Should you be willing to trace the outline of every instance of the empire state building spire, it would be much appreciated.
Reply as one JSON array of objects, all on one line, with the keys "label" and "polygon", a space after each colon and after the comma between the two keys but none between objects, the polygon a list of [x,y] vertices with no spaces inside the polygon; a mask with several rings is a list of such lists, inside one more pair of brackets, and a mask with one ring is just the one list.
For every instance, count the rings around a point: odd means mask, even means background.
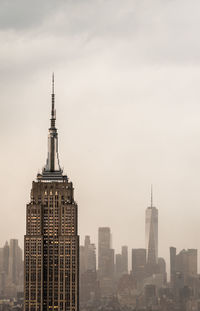
[{"label": "empire state building spire", "polygon": [[68,178],[65,176],[63,176],[63,172],[60,166],[59,160],[58,147],[58,135],[56,125],[56,120],[55,99],[55,94],[54,87],[55,89],[54,78],[54,72],[52,75],[52,84],[51,105],[51,115],[49,132],[48,139],[48,153],[45,167],[43,169],[42,174],[38,174],[37,178],[41,180],[63,180],[63,178]]},{"label": "empire state building spire", "polygon": [[52,92],[51,96],[52,100],[51,115],[51,128],[55,128],[56,115],[55,106],[55,100],[54,85],[54,72],[52,75]]}]

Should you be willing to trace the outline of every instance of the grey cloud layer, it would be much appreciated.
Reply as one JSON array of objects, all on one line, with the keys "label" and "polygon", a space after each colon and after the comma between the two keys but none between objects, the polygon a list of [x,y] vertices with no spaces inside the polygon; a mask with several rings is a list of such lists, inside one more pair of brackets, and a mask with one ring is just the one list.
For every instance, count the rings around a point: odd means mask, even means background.
[{"label": "grey cloud layer", "polygon": [[[36,49],[43,50],[49,44],[49,54],[51,54],[51,50],[57,48],[57,52],[55,50],[55,59],[57,54],[60,58],[60,53],[59,49],[67,53],[73,46],[74,42],[79,43],[74,45],[75,53],[85,47],[100,49],[108,49],[112,50],[113,44],[116,49],[116,53],[122,53],[123,58],[125,58],[152,62],[188,62],[192,63],[199,60],[200,50],[200,44],[198,39],[198,30],[200,26],[200,22],[199,15],[200,5],[199,1],[175,0],[168,1],[154,0],[129,0],[125,1],[113,0],[90,0],[74,1],[54,0],[34,1],[17,0],[13,1],[9,0],[1,0],[0,5],[0,28],[2,33],[12,31],[12,35],[10,39],[10,47],[8,43],[8,49],[12,49],[12,43],[18,50],[19,36],[24,40],[24,45],[33,49],[33,54]],[[9,34],[7,41],[9,44]]]},{"label": "grey cloud layer", "polygon": [[14,0],[16,1],[8,0],[0,0],[0,28],[3,29],[26,30],[31,27],[38,26],[45,18],[47,16],[57,10],[57,6],[64,1],[58,0],[59,1],[50,0],[46,0],[42,1],[36,0],[32,1],[28,0]]}]

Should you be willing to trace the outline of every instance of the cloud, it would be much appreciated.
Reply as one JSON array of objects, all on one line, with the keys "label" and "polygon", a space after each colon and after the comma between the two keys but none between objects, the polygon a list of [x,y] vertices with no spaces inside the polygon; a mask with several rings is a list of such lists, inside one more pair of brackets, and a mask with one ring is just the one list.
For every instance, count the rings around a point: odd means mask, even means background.
[{"label": "cloud", "polygon": [[56,1],[52,0],[47,0],[41,1],[37,0],[33,1],[19,0],[11,1],[13,0],[0,0],[0,28],[3,29],[26,30],[27,30],[31,27],[37,27],[41,24],[45,17],[55,12],[60,5],[64,2],[60,0]]},{"label": "cloud", "polygon": [[[0,27],[2,40],[7,42],[7,50],[5,50],[6,55],[12,57],[15,51],[21,48],[27,50],[26,55],[36,56],[41,53],[41,60],[43,52],[52,60],[51,54],[54,54],[54,60],[62,58],[62,50],[64,58],[77,56],[78,52],[83,53],[86,48],[88,53],[95,50],[108,50],[121,59],[121,61],[152,64],[159,63],[187,63],[194,64],[199,61],[200,49],[200,44],[198,39],[198,30],[200,26],[200,20],[199,16],[200,4],[197,0],[192,1],[182,0],[160,1],[162,0],[127,0],[122,2],[119,0],[101,0],[67,1],[61,0],[57,1],[53,0],[35,1],[15,0],[14,2],[10,0],[1,0],[0,5]],[[5,36],[9,37],[5,40]]]}]

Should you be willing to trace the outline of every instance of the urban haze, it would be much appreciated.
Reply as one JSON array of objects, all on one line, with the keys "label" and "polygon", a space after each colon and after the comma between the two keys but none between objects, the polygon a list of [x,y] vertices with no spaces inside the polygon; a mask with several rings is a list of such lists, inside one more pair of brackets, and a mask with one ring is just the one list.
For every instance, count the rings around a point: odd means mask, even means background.
[{"label": "urban haze", "polygon": [[[117,0],[37,1],[10,1],[0,0],[0,42],[1,46],[0,59],[0,103],[1,157],[0,168],[2,177],[0,181],[1,196],[0,241],[2,248],[6,240],[10,241],[19,240],[20,249],[24,248],[23,244],[26,224],[26,206],[30,201],[30,191],[33,181],[46,163],[47,153],[47,137],[51,108],[51,75],[55,72],[56,114],[56,123],[59,133],[59,159],[64,172],[73,182],[75,190],[75,199],[78,204],[78,233],[80,237],[80,245],[84,244],[85,236],[90,236],[92,243],[98,244],[98,228],[110,228],[112,235],[110,248],[115,250],[115,254],[121,252],[121,246],[128,245],[129,261],[128,269],[131,270],[132,249],[145,249],[145,220],[147,207],[155,207],[158,211],[158,257],[166,260],[168,276],[170,280],[170,273],[169,247],[176,247],[178,253],[183,249],[199,249],[200,222],[200,104],[200,45],[199,41],[200,17],[200,1],[172,0],[131,0],[123,1]],[[151,200],[151,184],[153,188],[153,204]]]}]

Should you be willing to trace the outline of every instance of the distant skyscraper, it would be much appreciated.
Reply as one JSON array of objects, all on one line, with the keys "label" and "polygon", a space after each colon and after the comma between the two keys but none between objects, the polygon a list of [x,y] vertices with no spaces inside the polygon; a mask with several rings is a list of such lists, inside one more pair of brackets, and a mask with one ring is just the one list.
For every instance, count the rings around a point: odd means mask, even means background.
[{"label": "distant skyscraper", "polygon": [[85,238],[85,256],[86,270],[88,270],[96,272],[96,249],[95,245],[90,243],[90,238],[91,237],[87,236]]},{"label": "distant skyscraper", "polygon": [[89,300],[94,299],[97,297],[98,293],[98,286],[96,268],[96,249],[95,245],[90,243],[90,238],[89,236],[85,236],[85,245],[80,247],[80,301],[85,303]]},{"label": "distant skyscraper", "polygon": [[92,271],[96,272],[96,249],[95,245],[90,243],[90,238],[89,236],[85,236],[85,242],[84,246],[80,246],[80,265],[81,269],[80,270],[81,274],[89,270]]},{"label": "distant skyscraper", "polygon": [[143,282],[146,276],[146,249],[141,249],[141,248],[139,249],[132,249],[132,275],[137,282],[137,288],[139,289],[143,289]]},{"label": "distant skyscraper", "polygon": [[88,262],[87,269],[91,271],[95,271],[96,273],[96,248],[95,244],[89,244],[88,247]]},{"label": "distant skyscraper", "polygon": [[157,208],[153,206],[153,198],[152,187],[151,189],[151,206],[146,209],[145,226],[145,231],[147,258],[147,264],[151,266],[157,265],[158,261],[158,212]]},{"label": "distant skyscraper", "polygon": [[18,244],[18,240],[16,239],[12,239],[10,240],[10,244],[9,246],[7,240],[3,248],[0,248],[0,293],[5,297],[15,297],[17,296],[17,292],[22,292],[23,290],[23,274],[24,270],[23,267],[22,254],[22,250]]},{"label": "distant skyscraper", "polygon": [[41,174],[37,174],[37,180],[32,182],[31,201],[27,206],[26,215],[26,233],[24,242],[25,258],[25,278],[24,299],[25,311],[49,311],[53,310],[68,311],[78,311],[79,307],[79,237],[77,233],[77,205],[74,199],[74,190],[73,185],[63,173],[59,163],[58,152],[58,137],[57,130],[55,126],[56,116],[55,110],[54,79],[52,80],[52,95],[51,122],[49,130],[48,143],[48,155],[46,165],[43,169]]},{"label": "distant skyscraper", "polygon": [[122,268],[123,274],[128,274],[128,246],[122,246],[122,253],[121,251],[122,259]]},{"label": "distant skyscraper", "polygon": [[183,290],[184,286],[189,286],[192,290],[194,294],[195,292],[198,296],[199,288],[198,283],[197,264],[198,260],[197,255],[197,249],[193,249],[183,250],[178,254],[176,254],[176,248],[172,247],[170,247],[170,277],[171,285],[173,288],[177,296],[179,296],[181,287]]},{"label": "distant skyscraper", "polygon": [[17,239],[12,239],[10,240],[9,257],[9,277],[13,284],[17,285],[19,280],[19,275],[22,270],[22,249],[19,247]]},{"label": "distant skyscraper", "polygon": [[183,273],[185,276],[185,278],[190,277],[196,277],[197,275],[197,249],[191,249],[185,250],[185,249],[180,252],[180,253],[176,255],[176,271]]},{"label": "distant skyscraper", "polygon": [[9,246],[7,240],[3,248],[0,248],[0,272],[4,272],[7,276],[8,275],[9,269]]},{"label": "distant skyscraper", "polygon": [[115,259],[115,275],[118,280],[123,274],[122,258],[122,255],[120,254],[116,254]]},{"label": "distant skyscraper", "polygon": [[98,238],[98,273],[100,281],[101,294],[104,296],[108,296],[112,294],[113,293],[113,289],[114,267],[114,251],[111,247],[111,235],[110,228],[106,227],[101,227],[100,229],[99,227]]},{"label": "distant skyscraper", "polygon": [[82,275],[86,270],[85,255],[85,248],[84,246],[80,246],[79,251],[79,258],[80,256],[79,263],[80,267],[79,268],[80,275]]},{"label": "distant skyscraper", "polygon": [[104,274],[105,276],[105,264],[107,256],[107,250],[109,250],[111,246],[111,237],[110,228],[106,227],[101,227],[100,229],[99,227],[98,238],[98,267],[99,275],[103,276]]},{"label": "distant skyscraper", "polygon": [[132,249],[132,272],[135,276],[136,275],[140,273],[142,273],[144,274],[146,266],[146,249],[139,248],[141,249]]},{"label": "distant skyscraper", "polygon": [[176,248],[174,247],[170,247],[170,278],[171,286],[174,287],[175,285],[176,268]]},{"label": "distant skyscraper", "polygon": [[9,246],[7,240],[6,242],[3,249],[3,270],[4,270],[6,274],[8,274],[9,268]]},{"label": "distant skyscraper", "polygon": [[116,257],[115,270],[116,278],[119,279],[122,275],[127,274],[128,274],[128,247],[126,246],[122,246],[122,249],[121,254],[116,254],[115,259]]},{"label": "distant skyscraper", "polygon": [[[98,265],[99,275],[103,277],[108,277],[112,275],[113,277],[114,265],[114,260],[113,255],[114,255],[111,248],[111,235],[110,228],[106,227],[101,227],[100,229],[99,227],[98,244]],[[113,268],[112,266],[113,263]],[[109,269],[111,268],[112,270]]]}]

